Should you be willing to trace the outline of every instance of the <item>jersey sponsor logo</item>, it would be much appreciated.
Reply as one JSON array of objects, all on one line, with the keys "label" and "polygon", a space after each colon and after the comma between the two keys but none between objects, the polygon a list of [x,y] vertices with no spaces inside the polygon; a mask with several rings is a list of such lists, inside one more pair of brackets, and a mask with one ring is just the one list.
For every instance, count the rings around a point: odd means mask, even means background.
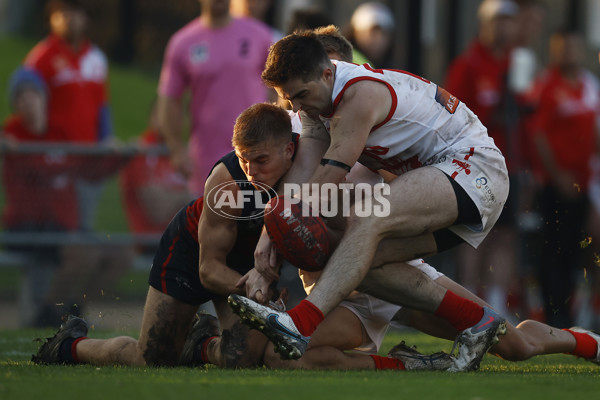
[{"label": "jersey sponsor logo", "polygon": [[198,64],[203,63],[207,61],[209,57],[209,47],[207,43],[202,43],[191,47],[190,52],[190,60],[192,64]]},{"label": "jersey sponsor logo", "polygon": [[438,86],[436,91],[435,100],[445,108],[450,114],[454,114],[460,102],[457,98],[444,89]]},{"label": "jersey sponsor logo", "polygon": [[474,180],[476,189],[480,190],[482,194],[482,198],[485,204],[492,204],[496,202],[496,197],[489,184],[489,180],[486,176],[480,175]]}]

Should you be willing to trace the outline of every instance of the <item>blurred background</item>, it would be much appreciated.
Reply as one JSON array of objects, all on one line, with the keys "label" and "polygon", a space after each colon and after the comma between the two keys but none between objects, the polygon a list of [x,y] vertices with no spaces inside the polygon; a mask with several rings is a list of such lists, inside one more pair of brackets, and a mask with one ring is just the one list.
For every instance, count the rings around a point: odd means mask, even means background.
[{"label": "blurred background", "polygon": [[[0,232],[0,328],[54,324],[57,320],[43,316],[79,311],[99,324],[108,312],[119,316],[119,327],[138,326],[153,252],[163,230],[137,228],[130,209],[143,199],[132,194],[128,179],[150,181],[152,177],[128,176],[168,158],[169,150],[158,136],[148,140],[148,131],[157,131],[154,106],[166,47],[173,34],[201,14],[199,0],[81,0],[88,15],[87,35],[108,59],[107,96],[111,112],[112,142],[96,146],[76,142],[3,142],[1,150],[4,185],[0,193],[0,209],[5,217]],[[385,8],[363,9],[362,14],[354,15],[365,0],[247,0],[249,5],[262,5],[261,13],[253,15],[271,28],[276,39],[310,19],[335,23],[374,67],[402,69],[445,86],[454,82],[450,72],[455,59],[466,52],[494,17],[513,17],[515,37],[508,48],[526,50],[524,57],[511,53],[502,80],[521,108],[510,116],[512,127],[526,124],[539,99],[532,95],[538,79],[552,62],[550,39],[557,32],[576,32],[581,41],[580,68],[597,77],[600,73],[600,0],[549,0],[508,2],[521,7],[519,11],[503,4],[492,10],[482,11],[482,0],[403,0],[381,1]],[[568,316],[556,324],[580,323],[590,327],[600,327],[600,299],[596,277],[599,264],[594,237],[593,185],[574,183],[585,189],[589,210],[569,240],[580,250],[569,258],[573,268],[561,267],[573,282],[568,293],[559,299],[545,296],[539,265],[549,241],[541,227],[545,223],[535,205],[544,181],[536,182],[535,168],[526,163],[516,168],[520,208],[514,212],[508,243],[511,255],[497,242],[502,255],[492,261],[477,260],[459,249],[429,260],[435,267],[481,295],[516,321],[530,317],[547,320],[566,307]],[[22,65],[30,51],[49,34],[48,0],[0,0],[0,121],[7,121],[15,111],[11,74]],[[50,201],[55,208],[79,208],[79,222],[73,227],[56,229],[51,225],[15,228],[7,222],[7,193],[11,184],[33,189],[26,195],[32,202],[22,206],[31,211]],[[78,181],[73,190],[80,203],[65,201],[35,190],[58,177]],[[178,201],[173,207],[159,211],[167,216],[157,226],[166,226],[170,215],[194,195],[185,191],[185,179],[171,177],[171,187],[162,190]],[[359,30],[378,28],[384,43],[361,41]],[[239,1],[231,0],[232,13],[239,16],[245,12],[233,9]],[[471,103],[450,88],[445,87],[471,107]],[[187,135],[189,121],[186,117],[183,132]],[[529,7],[536,8],[530,15],[522,12]],[[540,190],[530,194],[531,186]],[[499,279],[500,270],[508,271]]]}]

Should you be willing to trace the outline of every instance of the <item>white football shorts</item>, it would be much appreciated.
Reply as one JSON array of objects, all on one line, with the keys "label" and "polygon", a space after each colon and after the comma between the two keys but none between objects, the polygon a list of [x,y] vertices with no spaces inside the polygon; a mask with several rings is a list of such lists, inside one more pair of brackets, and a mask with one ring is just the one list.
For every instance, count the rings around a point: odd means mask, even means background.
[{"label": "white football shorts", "polygon": [[499,150],[492,148],[477,147],[459,150],[454,154],[443,157],[437,163],[430,165],[444,172],[458,183],[463,188],[479,210],[482,222],[477,225],[456,225],[448,228],[476,249],[492,228],[501,214],[509,192],[509,178],[504,158]]},{"label": "white football shorts", "polygon": [[[360,347],[354,349],[354,351],[367,354],[377,354],[383,341],[384,337],[393,318],[402,307],[360,292],[353,292],[350,296],[340,303],[340,306],[345,307],[357,316],[363,325],[368,336]],[[421,259],[406,262],[424,272],[427,276],[433,280],[440,278],[443,274]]]}]

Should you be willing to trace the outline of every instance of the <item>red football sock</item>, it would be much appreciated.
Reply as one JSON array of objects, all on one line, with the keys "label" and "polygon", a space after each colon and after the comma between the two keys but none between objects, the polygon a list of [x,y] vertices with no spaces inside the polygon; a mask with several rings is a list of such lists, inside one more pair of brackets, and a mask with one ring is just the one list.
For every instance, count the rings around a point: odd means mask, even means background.
[{"label": "red football sock", "polygon": [[588,359],[596,357],[598,349],[598,344],[595,339],[586,333],[576,332],[569,329],[562,329],[573,335],[576,341],[575,349],[567,354],[570,354]]},{"label": "red football sock", "polygon": [[200,360],[205,363],[211,363],[211,362],[208,357],[208,346],[210,342],[214,339],[220,337],[218,336],[211,336],[213,337],[206,338],[203,342],[201,347],[200,356]]},{"label": "red football sock", "polygon": [[318,326],[324,319],[324,315],[321,310],[309,301],[307,300],[302,300],[297,306],[289,310],[288,313],[292,319],[300,333],[304,336],[311,336]]},{"label": "red football sock", "polygon": [[445,295],[437,310],[435,311],[435,315],[447,320],[459,332],[464,330],[474,325],[480,321],[483,316],[484,312],[483,308],[478,304],[472,301],[459,296],[448,289]]},{"label": "red football sock", "polygon": [[375,364],[375,368],[378,370],[392,369],[399,370],[405,370],[406,368],[401,360],[389,357],[385,357],[376,355],[369,355],[374,360]]},{"label": "red football sock", "polygon": [[88,338],[86,337],[80,337],[76,339],[75,339],[71,345],[71,356],[73,360],[74,363],[78,363],[80,362],[77,354],[76,348],[78,343],[83,340]]}]

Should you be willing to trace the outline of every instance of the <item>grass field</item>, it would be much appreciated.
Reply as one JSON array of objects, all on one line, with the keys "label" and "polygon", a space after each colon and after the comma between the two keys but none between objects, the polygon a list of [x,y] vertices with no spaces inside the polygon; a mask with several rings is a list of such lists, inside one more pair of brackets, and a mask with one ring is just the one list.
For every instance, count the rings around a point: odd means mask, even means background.
[{"label": "grass field", "polygon": [[[51,335],[53,331],[43,330],[0,331],[0,398],[5,399],[143,399],[276,399],[280,400],[307,399],[468,399],[597,399],[600,386],[599,366],[565,355],[543,356],[527,362],[512,363],[487,356],[478,372],[462,373],[379,371],[275,371],[260,369],[230,371],[209,367],[196,369],[182,368],[149,368],[77,366],[34,366],[29,360],[38,345],[31,339]],[[450,351],[451,343],[416,333],[395,331],[387,335],[383,348],[384,352],[401,340],[416,344],[421,351],[433,352],[440,349]],[[92,331],[89,336],[99,338],[124,333]]]}]

